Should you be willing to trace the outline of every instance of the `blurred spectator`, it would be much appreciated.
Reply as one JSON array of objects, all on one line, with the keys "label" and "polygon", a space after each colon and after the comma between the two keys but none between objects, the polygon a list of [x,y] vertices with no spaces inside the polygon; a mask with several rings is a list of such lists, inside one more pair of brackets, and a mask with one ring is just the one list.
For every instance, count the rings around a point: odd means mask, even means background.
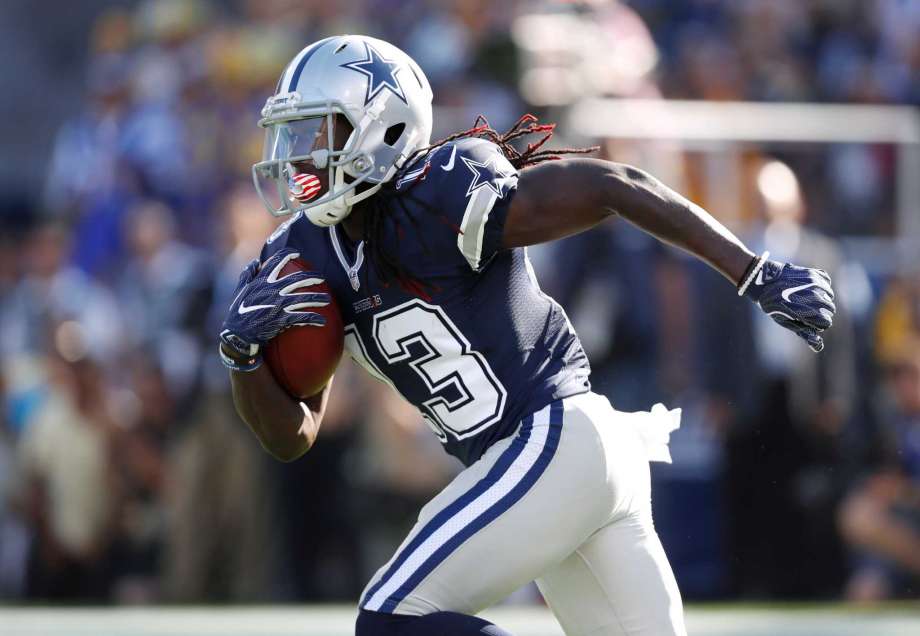
[{"label": "blurred spectator", "polygon": [[891,357],[887,367],[885,404],[882,419],[887,452],[882,463],[854,488],[841,507],[839,519],[842,532],[855,557],[856,564],[846,587],[846,598],[863,602],[905,596],[916,598],[920,581],[920,333],[915,332],[912,340],[905,342],[899,353]]},{"label": "blurred spectator", "polygon": [[111,458],[111,437],[118,424],[112,419],[100,369],[86,355],[86,345],[75,323],[62,323],[56,328],[61,337],[61,351],[47,358],[51,393],[20,440],[18,454],[22,483],[21,497],[27,518],[35,532],[30,561],[27,587],[29,597],[48,600],[83,600],[104,601],[108,597],[111,563],[107,558],[113,536],[116,503]]},{"label": "blurred spectator", "polygon": [[0,368],[0,598],[19,598],[24,596],[25,592],[27,561],[30,542],[30,533],[21,516],[21,501],[17,491],[20,473],[16,460],[16,454],[14,432],[9,416],[11,406],[8,400],[6,380],[3,372]]},{"label": "blurred spectator", "polygon": [[144,0],[137,8],[134,18],[134,28],[141,44],[133,62],[135,68],[134,81],[136,97],[142,103],[157,103],[169,105],[177,100],[185,83],[188,79],[204,72],[200,35],[208,25],[212,23],[211,5],[203,0]]},{"label": "blurred spectator", "polygon": [[189,414],[190,424],[170,449],[166,467],[168,481],[164,501],[168,522],[162,566],[163,598],[174,601],[239,602],[271,599],[276,590],[271,576],[284,556],[279,549],[273,484],[269,481],[266,466],[269,460],[245,426],[239,421],[226,394],[207,392],[200,396],[193,413]]},{"label": "blurred spectator", "polygon": [[113,393],[113,402],[118,411],[120,425],[112,437],[113,459],[119,495],[118,524],[112,550],[112,597],[116,602],[138,604],[162,599],[161,576],[167,526],[165,501],[169,478],[167,454],[184,422],[163,372],[152,360],[135,354],[122,377],[128,380],[127,386]]},{"label": "blurred spectator", "polygon": [[89,98],[87,108],[58,130],[46,181],[45,204],[48,209],[72,213],[82,208],[92,197],[111,193],[125,186],[126,172],[122,163],[125,146],[123,124],[131,107],[130,61],[121,54],[107,54],[93,60],[89,71],[88,86]]},{"label": "blurred spectator", "polygon": [[[715,411],[727,426],[727,487],[730,546],[735,589],[745,595],[828,595],[836,593],[842,573],[839,544],[827,537],[834,537],[833,512],[848,478],[844,471],[847,460],[844,433],[854,412],[856,392],[856,350],[847,297],[840,292],[835,300],[838,310],[823,353],[816,355],[774,325],[772,320],[754,307],[740,306],[725,295],[707,311],[711,357],[708,382],[716,394]],[[772,260],[822,266],[838,282],[843,258],[834,240],[805,225],[805,203],[798,179],[787,165],[777,160],[763,161],[753,176],[766,223],[748,242],[756,253],[769,249]],[[728,341],[734,345],[730,350],[717,348]]]},{"label": "blurred spectator", "polygon": [[[852,412],[855,383],[855,370],[853,332],[848,313],[847,298],[838,296],[833,329],[827,333],[826,355],[815,356],[782,331],[775,329],[771,319],[760,312],[755,313],[755,340],[762,367],[771,378],[788,378],[788,407],[796,419],[811,426],[821,427],[814,433],[834,437]],[[772,160],[764,163],[757,174],[758,191],[762,199],[767,220],[762,240],[756,241],[771,252],[771,257],[777,260],[821,267],[836,280],[844,259],[833,239],[822,235],[805,224],[805,203],[796,175],[782,162]]]},{"label": "blurred spectator", "polygon": [[21,354],[40,354],[48,352],[54,325],[67,320],[76,320],[82,331],[88,355],[97,361],[110,362],[114,361],[123,342],[124,329],[117,301],[107,289],[68,263],[72,238],[64,225],[56,222],[47,222],[34,230],[27,238],[22,257],[21,278],[6,297],[0,312],[0,350],[6,357]]},{"label": "blurred spectator", "polygon": [[891,281],[887,287],[878,306],[875,330],[875,352],[878,360],[884,364],[903,359],[904,351],[910,349],[913,339],[920,331],[920,272],[907,272]]},{"label": "blurred spectator", "polygon": [[210,343],[209,334],[205,334],[200,318],[210,306],[212,277],[210,258],[206,252],[187,245],[177,239],[173,212],[163,204],[147,201],[133,206],[126,216],[125,241],[128,248],[128,258],[118,277],[116,287],[123,317],[131,326],[129,348],[146,350],[155,356],[157,365],[162,368],[171,394],[181,400],[189,399],[197,387],[203,346]]}]

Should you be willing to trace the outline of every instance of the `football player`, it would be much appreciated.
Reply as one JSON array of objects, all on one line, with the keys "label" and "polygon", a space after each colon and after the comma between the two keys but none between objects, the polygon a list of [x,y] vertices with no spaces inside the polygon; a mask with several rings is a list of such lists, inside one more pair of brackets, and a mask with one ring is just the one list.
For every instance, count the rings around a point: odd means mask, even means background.
[{"label": "football player", "polygon": [[[629,414],[616,411],[605,398],[591,392],[588,360],[562,308],[539,290],[525,247],[582,231],[618,215],[663,241],[686,250],[715,268],[745,296],[819,352],[836,308],[826,272],[758,257],[706,212],[637,168],[540,148],[552,131],[526,116],[502,136],[481,121],[472,129],[431,145],[432,91],[421,68],[397,47],[370,37],[343,35],[320,40],[302,50],[285,69],[258,122],[267,131],[263,160],[253,167],[255,184],[271,214],[292,216],[267,240],[260,259],[245,270],[220,334],[220,355],[228,366],[237,410],[269,452],[285,462],[299,457],[315,443],[330,387],[301,404],[280,388],[262,362],[262,346],[281,331],[297,324],[323,330],[324,319],[312,310],[330,300],[311,286],[324,279],[343,313],[346,351],[356,362],[415,406],[446,448],[467,467],[420,511],[417,523],[388,563],[380,568],[361,596],[356,629],[358,636],[507,634],[474,615],[534,578],[567,634],[684,635],[679,591],[652,523],[648,460],[670,460],[665,443],[680,414],[658,406],[649,413]],[[301,255],[316,271],[279,275],[286,262]],[[543,138],[519,151],[509,142],[533,132]]]}]

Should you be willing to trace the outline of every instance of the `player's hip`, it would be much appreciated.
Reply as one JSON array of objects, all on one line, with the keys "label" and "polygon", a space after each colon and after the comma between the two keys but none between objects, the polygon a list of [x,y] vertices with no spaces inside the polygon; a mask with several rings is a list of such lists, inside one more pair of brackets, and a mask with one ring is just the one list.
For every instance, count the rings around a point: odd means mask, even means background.
[{"label": "player's hip", "polygon": [[[651,516],[649,461],[670,461],[668,446],[670,433],[679,426],[680,410],[669,410],[659,404],[650,411],[627,413],[614,409],[606,397],[592,392],[586,392],[562,399],[550,406],[559,413],[551,422],[558,422],[558,441],[542,478],[548,482],[547,487],[536,491],[543,494],[566,493],[564,502],[560,496],[559,511],[581,519],[589,526],[597,522],[599,527],[628,515]],[[523,425],[514,438],[520,438]]]},{"label": "player's hip", "polygon": [[[503,484],[510,494],[499,488],[502,499],[499,512],[514,505],[541,508],[540,498],[551,502],[552,519],[534,517],[536,522],[556,522],[566,516],[589,533],[620,516],[649,508],[650,489],[648,463],[652,446],[659,455],[668,442],[643,434],[645,429],[657,432],[666,421],[656,413],[626,413],[615,410],[606,397],[589,391],[556,400],[523,419],[512,435],[492,445],[479,460],[465,471],[470,481],[479,480],[480,487],[489,484]],[[440,503],[437,498],[428,505],[437,508]]]},{"label": "player's hip", "polygon": [[557,478],[563,480],[579,480],[582,488],[591,495],[594,506],[590,513],[601,516],[598,528],[621,516],[645,511],[649,508],[650,486],[647,446],[633,415],[616,411],[605,397],[591,391],[564,399],[563,440],[557,460]]},{"label": "player's hip", "polygon": [[601,396],[585,394],[557,401],[524,418],[514,434],[492,445],[488,450],[422,509],[415,527],[391,559],[375,576],[362,596],[361,606],[372,611],[420,614],[445,608],[469,610],[484,607],[562,560],[599,529],[624,514],[632,514],[634,504],[648,507],[648,466],[639,436]]}]

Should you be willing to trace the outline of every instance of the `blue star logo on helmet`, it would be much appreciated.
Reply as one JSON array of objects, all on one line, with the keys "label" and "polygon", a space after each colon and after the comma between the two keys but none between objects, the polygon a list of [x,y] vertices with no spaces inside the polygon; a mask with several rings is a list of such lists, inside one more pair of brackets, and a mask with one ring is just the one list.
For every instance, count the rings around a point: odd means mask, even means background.
[{"label": "blue star logo on helmet", "polygon": [[399,64],[386,59],[368,43],[365,41],[366,59],[358,60],[341,65],[341,67],[360,72],[368,77],[368,85],[365,100],[365,106],[384,90],[389,90],[407,105],[407,101],[396,75],[401,69]]}]

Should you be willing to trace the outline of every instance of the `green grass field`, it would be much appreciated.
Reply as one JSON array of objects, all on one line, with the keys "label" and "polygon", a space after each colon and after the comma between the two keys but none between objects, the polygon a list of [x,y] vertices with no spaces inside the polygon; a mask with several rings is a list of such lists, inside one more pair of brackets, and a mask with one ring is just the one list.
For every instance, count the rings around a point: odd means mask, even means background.
[{"label": "green grass field", "polygon": [[[288,606],[284,607],[225,607],[106,609],[0,608],[0,634],[6,636],[351,636],[355,609],[343,606]],[[838,605],[694,605],[687,609],[688,631],[693,636],[920,636],[920,604],[897,604],[868,609],[854,609]],[[499,607],[483,614],[518,636],[561,636],[561,631],[548,611],[541,608]]]}]

